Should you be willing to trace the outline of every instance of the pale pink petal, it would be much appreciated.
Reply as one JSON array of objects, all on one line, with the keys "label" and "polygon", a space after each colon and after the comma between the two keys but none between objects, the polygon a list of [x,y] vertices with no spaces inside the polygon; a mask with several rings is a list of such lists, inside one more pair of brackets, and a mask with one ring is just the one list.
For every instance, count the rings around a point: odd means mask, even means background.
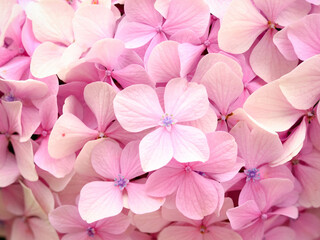
[{"label": "pale pink petal", "polygon": [[[283,131],[289,129],[304,113],[304,111],[300,111],[294,108],[287,100],[281,91],[279,85],[279,80],[268,84],[262,87],[249,96],[245,103],[243,107],[246,112],[257,121],[269,130],[274,131]],[[291,90],[295,93],[296,88]],[[290,82],[290,89],[292,85],[292,82]],[[303,76],[305,80],[305,75],[303,75]]]},{"label": "pale pink petal", "polygon": [[194,166],[195,170],[203,172],[218,173],[224,173],[228,171],[232,170],[236,162],[237,156],[237,145],[234,138],[229,134],[225,132],[214,132],[206,135],[210,150],[210,155],[209,160],[202,164],[198,164]]},{"label": "pale pink petal", "polygon": [[208,110],[209,103],[206,90],[204,86],[193,82],[189,82],[183,78],[177,78],[171,80],[167,85],[165,89],[164,98],[165,110],[167,114],[173,115],[173,118],[179,122],[190,121],[194,120],[199,119],[205,115]]},{"label": "pale pink petal", "polygon": [[265,227],[264,221],[260,220],[262,219],[257,219],[259,220],[254,221],[252,225],[249,226],[242,230],[240,230],[236,231],[240,234],[243,239],[258,240],[264,239],[263,238]]},{"label": "pale pink petal", "polygon": [[319,88],[320,84],[318,80],[319,79],[320,71],[318,67],[320,63],[320,56],[315,56],[305,61],[297,67],[291,72],[283,77],[280,84],[280,88],[283,94],[292,105],[293,106],[298,109],[303,109],[305,110],[314,106],[315,103],[319,100],[320,96]]},{"label": "pale pink petal", "polygon": [[171,35],[179,30],[184,29],[189,29],[196,33],[197,35],[201,36],[204,34],[209,23],[210,15],[209,7],[204,1],[182,0],[172,0],[170,3],[166,20],[163,26],[163,31],[167,34]]},{"label": "pale pink petal", "polygon": [[86,224],[85,221],[81,219],[80,215],[76,206],[68,205],[63,205],[53,210],[49,215],[49,219],[50,223],[54,226],[55,229],[61,233],[70,233],[75,232],[84,231],[87,226],[87,222]]},{"label": "pale pink petal", "polygon": [[116,91],[112,87],[112,86],[106,83],[102,82],[95,82],[87,85],[84,90],[84,98],[86,103],[91,110],[94,114],[97,120],[98,126],[98,131],[104,132],[111,121],[115,119],[113,108],[113,101],[116,95]]},{"label": "pale pink petal", "polygon": [[128,143],[122,151],[121,156],[120,165],[121,173],[124,177],[128,179],[132,179],[144,174],[144,171],[142,170],[139,155],[139,145],[140,141],[133,141],[129,143]]},{"label": "pale pink petal", "polygon": [[46,130],[51,130],[54,125],[54,124],[57,119],[58,115],[58,111],[57,100],[56,96],[52,95],[51,96],[45,99],[42,103],[39,110],[40,120],[41,118],[41,124],[45,131]]},{"label": "pale pink petal", "polygon": [[296,235],[296,239],[315,239],[319,237],[320,236],[319,227],[320,222],[319,218],[315,215],[307,212],[303,212],[305,213],[300,214],[299,218],[295,221],[290,221],[290,227],[295,230]]},{"label": "pale pink petal", "polygon": [[126,188],[128,195],[128,204],[131,211],[137,214],[142,214],[156,211],[157,210],[163,205],[165,199],[163,198],[157,198],[148,196],[146,192],[146,185],[144,184],[140,184],[132,182],[129,182]]},{"label": "pale pink petal", "polygon": [[158,33],[157,33],[150,42],[146,50],[145,51],[144,56],[140,57],[143,58],[145,65],[148,63],[149,58],[152,51],[156,46],[162,42],[167,41],[168,39],[166,35],[162,32]]},{"label": "pale pink petal", "polygon": [[267,232],[264,237],[265,237],[266,240],[280,239],[285,240],[289,240],[296,239],[296,235],[294,230],[288,227],[284,226],[278,226],[280,227],[276,227]]},{"label": "pale pink petal", "polygon": [[95,146],[102,142],[106,140],[105,138],[98,138],[100,139],[91,140],[86,143],[82,148],[76,159],[76,161],[74,167],[76,172],[81,175],[88,176],[96,176],[97,178],[97,174],[93,168],[93,167],[91,163],[91,153]]},{"label": "pale pink petal", "polygon": [[188,126],[178,124],[173,127],[171,131],[171,138],[173,149],[173,156],[177,161],[182,162],[188,162],[199,161],[204,162],[208,160],[210,151],[206,137],[204,133],[200,130],[196,128]]},{"label": "pale pink petal", "polygon": [[170,226],[168,227],[167,227],[161,231],[158,237],[159,240],[202,240],[202,234],[200,234],[200,232],[196,227],[190,226]]},{"label": "pale pink petal", "polygon": [[295,22],[299,20],[308,14],[309,14],[311,9],[312,9],[312,5],[310,4],[306,1],[295,0],[286,8],[281,11],[276,21],[279,24],[283,26],[286,26]]},{"label": "pale pink petal", "polygon": [[167,18],[168,11],[169,5],[171,1],[172,0],[156,0],[154,4],[154,8],[165,18]]},{"label": "pale pink petal", "polygon": [[113,78],[115,78],[123,88],[125,88],[131,85],[136,84],[145,84],[151,86],[152,88],[155,84],[154,80],[150,78],[148,74],[145,69],[141,66],[137,64],[131,64],[122,69],[116,70],[112,73]]},{"label": "pale pink petal", "polygon": [[[216,226],[212,226],[208,228],[209,232],[204,235],[204,240],[224,240],[228,239],[237,240],[242,240],[241,236],[239,234],[232,230],[225,227]],[[211,237],[206,237],[206,235],[208,235]]]},{"label": "pale pink petal", "polygon": [[59,78],[65,82],[67,83],[72,82],[76,82],[80,80],[82,81],[80,82],[86,82],[88,83],[93,82],[100,78],[96,67],[94,63],[88,62],[83,58],[75,62],[70,65],[68,70],[65,74],[65,75],[59,73]]},{"label": "pale pink petal", "polygon": [[115,24],[116,20],[111,10],[100,5],[88,5],[82,7],[77,10],[74,16],[73,21],[73,29],[75,37],[75,41],[81,46],[85,48],[89,48],[97,41],[101,39],[107,38],[111,38],[114,36]]},{"label": "pale pink petal", "polygon": [[82,231],[82,232],[73,233],[65,234],[61,239],[61,240],[100,240],[102,239],[98,236],[94,236],[94,238],[92,239],[92,237],[89,237],[86,231]]},{"label": "pale pink petal", "polygon": [[263,210],[267,210],[271,207],[280,203],[283,201],[285,196],[294,189],[294,185],[291,180],[287,179],[279,178],[267,178],[269,179],[264,179],[260,181],[260,183],[265,192],[266,196],[266,204]]},{"label": "pale pink petal", "polygon": [[139,147],[139,151],[142,169],[146,172],[158,169],[166,165],[172,158],[174,154],[173,145],[170,132],[164,127],[160,127],[145,136],[141,141]]},{"label": "pale pink petal", "polygon": [[33,31],[32,26],[32,22],[31,20],[27,18],[22,28],[21,36],[21,40],[25,50],[29,56],[32,56],[33,53],[40,43],[35,37]]},{"label": "pale pink petal", "polygon": [[119,234],[123,233],[127,229],[130,224],[130,220],[127,215],[121,213],[117,215],[116,216],[104,219],[96,223],[96,229],[97,227],[101,235],[102,232],[114,234]]},{"label": "pale pink petal", "polygon": [[150,177],[148,177],[146,185],[147,187],[146,192],[147,190],[148,195],[156,197],[164,197],[172,194],[177,190],[178,186],[182,183],[184,176],[184,170],[182,169],[169,168],[165,167],[165,168],[160,169],[151,174]]},{"label": "pale pink petal", "polygon": [[6,154],[8,155],[4,158],[0,160],[4,161],[4,162],[0,169],[0,187],[6,187],[10,185],[16,181],[20,175],[20,173],[14,158],[13,154],[9,153]]},{"label": "pale pink petal", "polygon": [[123,128],[131,132],[137,132],[153,127],[157,126],[163,114],[156,92],[150,86],[146,85],[139,84],[128,87],[117,94],[114,100],[114,109],[117,119]]},{"label": "pale pink petal", "polygon": [[[225,51],[236,54],[242,53],[248,50],[253,43],[256,39],[263,31],[267,29],[268,25],[267,21],[259,12],[254,6],[250,0],[234,0],[230,5],[228,9],[221,22],[221,27],[218,36],[218,40],[220,48]],[[235,37],[238,40],[234,41]]]},{"label": "pale pink petal", "polygon": [[[39,41],[43,42],[47,41],[54,42],[60,42],[68,45],[73,42],[72,20],[74,15],[74,11],[71,6],[64,1],[54,2],[56,1],[46,1],[42,2],[33,2],[28,5],[27,12],[27,16],[31,19],[33,31],[35,36]],[[59,12],[64,14],[55,14]]]},{"label": "pale pink petal", "polygon": [[120,147],[118,143],[111,140],[107,140],[100,143],[95,146],[92,151],[91,156],[91,162],[94,169],[97,173],[105,178],[113,180],[113,179],[117,177],[120,172],[120,158],[122,149]]},{"label": "pale pink petal", "polygon": [[206,88],[208,93],[208,97],[217,105],[219,111],[223,114],[228,114],[230,105],[240,96],[243,91],[243,85],[242,81],[241,76],[237,76],[225,63],[217,63],[204,75],[201,82]]},{"label": "pale pink petal", "polygon": [[210,53],[206,55],[199,61],[199,62],[195,73],[192,80],[194,82],[201,83],[203,76],[209,71],[211,67],[220,62],[224,63],[234,72],[236,76],[239,76],[242,80],[243,75],[242,70],[238,62],[236,61],[232,58],[228,56],[218,53]]},{"label": "pale pink petal", "polygon": [[227,211],[227,215],[230,221],[231,227],[236,230],[242,229],[249,225],[252,221],[256,220],[261,214],[261,212],[255,202],[256,201],[251,200],[246,202],[240,206],[230,209]]},{"label": "pale pink petal", "polygon": [[197,65],[197,64],[201,58],[201,53],[205,50],[205,46],[201,45],[200,46],[191,44],[189,43],[183,43],[178,46],[179,55],[180,57],[181,67],[180,76],[185,77],[187,76],[187,74],[193,71]]},{"label": "pale pink petal", "polygon": [[297,219],[299,214],[298,208],[295,206],[289,206],[291,207],[281,208],[280,208],[276,210],[269,214],[272,215],[280,215],[288,217],[293,219]]},{"label": "pale pink petal", "polygon": [[[248,126],[245,122],[241,121],[233,127],[233,128],[230,132],[235,138],[238,145],[239,155],[241,158],[245,159],[246,164],[246,168],[255,168],[263,164],[276,160],[282,154],[283,150],[282,144],[277,134],[271,133],[259,128],[254,128],[250,130]],[[271,152],[270,149],[274,149]]]},{"label": "pale pink petal", "polygon": [[119,28],[118,29],[115,35],[115,38],[124,41],[127,48],[137,48],[143,46],[149,42],[152,38],[154,38],[157,33],[156,29],[153,27],[142,23],[132,22],[126,22],[123,27]]},{"label": "pale pink petal", "polygon": [[266,205],[266,198],[265,193],[262,187],[259,182],[260,181],[255,182],[249,181],[244,185],[240,193],[238,202],[240,206],[241,205],[250,200],[254,200],[259,208],[259,209],[263,209]]},{"label": "pale pink petal", "polygon": [[31,232],[29,227],[27,223],[21,218],[16,218],[13,223],[11,233],[10,239],[13,240],[22,240],[20,239],[29,240],[34,240],[34,237],[32,232]]},{"label": "pale pink petal", "polygon": [[34,239],[42,239],[55,240],[59,240],[59,237],[56,231],[53,227],[49,222],[49,221],[45,219],[35,218],[29,218],[28,221],[30,227],[33,232],[34,236]]},{"label": "pale pink petal", "polygon": [[123,207],[122,198],[122,193],[118,187],[114,186],[114,182],[108,182],[94,181],[96,182],[91,182],[85,185],[82,189],[80,193],[79,206],[79,211],[80,215],[83,219],[89,223],[108,217],[114,216],[120,213]]},{"label": "pale pink petal", "polygon": [[52,75],[57,74],[61,68],[61,58],[63,54],[66,49],[66,47],[60,46],[55,44],[51,42],[45,42],[40,45],[35,50],[31,60],[30,69],[33,76],[40,78],[46,77]]},{"label": "pale pink petal", "polygon": [[81,148],[87,141],[92,140],[98,137],[98,132],[93,130],[89,128],[79,119],[72,114],[69,113],[65,113],[58,119],[53,128],[49,138],[48,149],[50,156],[57,158],[61,158],[69,155],[75,152]]},{"label": "pale pink petal", "polygon": [[291,61],[287,60],[280,52],[273,42],[273,37],[276,32],[272,30],[268,30],[259,42],[254,48],[250,56],[250,63],[254,72],[265,81],[268,82],[272,81],[280,77],[294,69],[298,63],[298,59]]},{"label": "pale pink petal", "polygon": [[218,206],[219,198],[223,197],[223,193],[222,196],[218,193],[215,184],[211,183],[215,181],[203,177],[196,173],[192,172],[185,175],[184,179],[178,189],[177,193],[176,202],[178,210],[182,213],[187,217],[192,219],[201,220],[205,216],[210,214],[214,212]]},{"label": "pale pink petal", "polygon": [[296,54],[293,46],[291,42],[288,37],[288,29],[291,27],[287,27],[276,33],[273,38],[273,42],[277,47],[281,54],[288,60],[293,61],[297,59],[298,58]]},{"label": "pale pink petal", "polygon": [[35,107],[23,106],[21,116],[22,128],[22,132],[20,135],[20,141],[25,141],[29,140],[39,126],[41,121],[40,119],[39,112]]},{"label": "pale pink petal", "polygon": [[[276,166],[281,165],[289,161],[295,156],[299,153],[303,146],[307,131],[307,123],[305,119],[302,120],[302,121],[292,134],[291,133],[287,140],[283,143],[283,148],[284,150],[281,156],[275,160],[274,160],[269,164],[272,166]],[[311,130],[309,134],[313,133]]]},{"label": "pale pink petal", "polygon": [[180,77],[180,59],[178,49],[179,43],[172,41],[165,41],[155,46],[150,54],[147,65],[147,70],[150,76],[156,83],[167,82],[173,78]]},{"label": "pale pink petal", "polygon": [[2,103],[3,108],[4,112],[0,112],[4,114],[3,116],[6,118],[7,123],[4,129],[3,128],[4,132],[12,133],[16,132],[19,134],[23,133],[22,132],[21,118],[22,110],[22,104],[20,101],[16,101],[12,102],[1,101]]},{"label": "pale pink petal", "polygon": [[126,15],[128,21],[133,22],[143,23],[156,27],[161,25],[162,23],[162,19],[163,19],[159,12],[154,8],[154,0],[143,0],[136,2],[138,1],[132,0],[126,0],[124,7],[124,8]]},{"label": "pale pink petal", "polygon": [[17,163],[20,172],[23,177],[31,181],[36,181],[38,180],[38,176],[36,171],[34,162],[33,149],[32,145],[31,140],[29,140],[25,142],[20,142],[18,137],[16,136],[12,136],[11,138],[11,142],[14,150]]},{"label": "pale pink petal", "polygon": [[167,220],[161,215],[163,215],[161,210],[158,210],[153,212],[144,214],[134,214],[132,218],[132,223],[142,232],[156,233],[160,231],[171,222]]},{"label": "pale pink petal", "polygon": [[0,67],[0,76],[6,79],[24,79],[28,77],[30,65],[31,58],[29,57],[24,56],[20,56],[12,59],[11,61]]},{"label": "pale pink petal", "polygon": [[112,71],[118,60],[120,56],[124,51],[125,50],[124,43],[121,41],[116,39],[106,38],[108,39],[103,39],[98,41],[94,43],[92,47],[89,51],[85,58],[87,61],[92,62],[99,63],[101,64],[109,70]]},{"label": "pale pink petal", "polygon": [[276,21],[280,13],[285,9],[296,0],[270,0],[266,1],[260,0],[255,0],[253,1],[255,5],[258,9],[259,9],[264,13],[268,20],[273,22]]}]

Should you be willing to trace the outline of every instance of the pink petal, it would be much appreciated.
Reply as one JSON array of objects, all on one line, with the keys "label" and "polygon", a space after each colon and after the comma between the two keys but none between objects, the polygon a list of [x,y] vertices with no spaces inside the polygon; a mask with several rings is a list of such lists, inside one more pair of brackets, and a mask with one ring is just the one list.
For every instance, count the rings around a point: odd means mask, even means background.
[{"label": "pink petal", "polygon": [[[268,84],[262,87],[249,96],[245,103],[243,107],[246,112],[250,115],[257,121],[269,130],[274,131],[284,131],[290,128],[304,113],[304,111],[300,111],[294,108],[287,100],[281,91],[279,86],[279,82],[277,81]],[[290,83],[290,87],[293,85]]]},{"label": "pink petal", "polygon": [[291,180],[287,179],[277,178],[271,178],[267,179],[264,179],[260,181],[260,183],[265,192],[266,196],[266,205],[263,210],[264,211],[268,210],[271,207],[283,201],[285,196],[294,189],[294,185]]},{"label": "pink petal", "polygon": [[99,231],[101,235],[102,232],[108,233],[115,234],[120,234],[126,231],[128,227],[130,224],[130,219],[125,215],[121,213],[117,215],[112,217],[101,220],[100,221],[96,223],[96,227]]},{"label": "pink petal", "polygon": [[87,85],[84,90],[84,98],[86,103],[91,110],[94,114],[97,120],[98,126],[98,131],[104,132],[111,121],[115,119],[113,108],[113,101],[116,95],[116,91],[109,84],[102,82],[95,82]]},{"label": "pink petal", "polygon": [[141,66],[137,64],[131,64],[126,67],[122,69],[114,71],[112,74],[114,78],[118,81],[120,85],[124,88],[134,84],[145,84],[154,87],[155,83],[153,79],[151,79],[145,69]]},{"label": "pink petal", "polygon": [[14,150],[17,163],[20,172],[23,177],[31,181],[36,181],[38,180],[38,176],[36,171],[35,168],[34,160],[33,151],[31,140],[29,140],[25,142],[20,142],[18,137],[14,136],[11,136],[11,142]]},{"label": "pink petal", "polygon": [[118,27],[118,29],[115,35],[115,39],[119,39],[126,43],[125,44],[127,48],[137,48],[143,46],[156,36],[157,33],[155,28],[149,25],[143,24],[144,23],[130,22],[125,22],[121,28]]},{"label": "pink petal", "polygon": [[202,85],[193,82],[189,83],[186,79],[182,78],[177,78],[171,80],[167,85],[165,89],[164,97],[165,109],[166,113],[174,116],[172,117],[179,122],[190,121],[194,120],[199,119],[205,115],[208,110],[209,103],[205,87]]},{"label": "pink petal", "polygon": [[259,42],[254,48],[250,56],[250,63],[254,72],[265,81],[268,82],[272,81],[280,77],[294,69],[298,65],[298,60],[289,61],[279,52],[278,48],[274,45],[273,41],[273,37],[276,32],[272,30],[268,30]]},{"label": "pink petal", "polygon": [[276,21],[279,24],[283,26],[286,26],[295,22],[299,20],[310,13],[311,8],[312,10],[312,5],[307,2],[308,1],[303,1],[295,0],[286,8],[281,11]]},{"label": "pink petal", "polygon": [[0,68],[0,76],[6,79],[21,79],[28,78],[29,71],[31,58],[29,57],[23,56],[19,56],[21,57],[16,57],[4,65],[3,64]]},{"label": "pink petal", "polygon": [[263,209],[266,205],[266,198],[265,193],[259,181],[255,182],[249,181],[244,185],[240,193],[238,202],[240,206],[241,205],[250,200],[254,200],[259,208],[259,209]]},{"label": "pink petal", "polygon": [[172,194],[177,190],[178,186],[182,183],[184,176],[184,170],[182,169],[170,168],[165,167],[156,171],[150,175],[147,180],[146,186],[146,190],[148,194],[148,195],[156,197],[164,197]]},{"label": "pink petal", "polygon": [[211,68],[213,66],[217,63],[221,62],[226,64],[235,74],[235,75],[240,77],[242,80],[243,75],[242,70],[238,62],[237,62],[233,59],[232,58],[222,54],[218,53],[210,53],[206,55],[199,61],[199,62],[195,73],[192,80],[194,82],[201,83],[203,77]]},{"label": "pink petal", "polygon": [[114,109],[117,119],[123,128],[128,131],[133,132],[137,132],[153,127],[157,126],[163,114],[156,92],[149,86],[140,84],[128,87],[117,94],[114,100]]},{"label": "pink petal", "polygon": [[96,182],[91,182],[85,185],[82,189],[80,193],[79,206],[79,211],[80,215],[83,219],[89,223],[108,217],[114,216],[120,213],[123,207],[122,198],[122,193],[118,187],[114,186],[114,182],[108,182],[94,181]]},{"label": "pink petal", "polygon": [[29,140],[39,126],[40,125],[40,121],[39,112],[36,108],[32,107],[23,106],[21,116],[22,128],[22,132],[20,136],[20,141],[25,141]]},{"label": "pink petal", "polygon": [[13,154],[9,153],[6,153],[7,156],[0,160],[4,161],[0,169],[0,187],[6,187],[12,184],[17,180],[20,175],[20,173],[14,158]]},{"label": "pink petal", "polygon": [[41,124],[45,131],[46,130],[50,130],[53,128],[54,124],[57,119],[58,113],[57,99],[56,96],[52,95],[51,96],[47,98],[43,101],[39,110],[39,114],[41,119]]},{"label": "pink petal", "polygon": [[[263,31],[267,29],[267,21],[258,11],[250,0],[236,0],[231,3],[225,15],[221,22],[221,27],[218,36],[218,40],[220,48],[225,51],[236,54],[242,53],[248,50],[253,43],[256,39]],[[236,36],[237,41],[233,41]]]},{"label": "pink petal", "polygon": [[237,156],[237,145],[234,138],[229,134],[225,132],[213,132],[206,135],[210,150],[210,155],[209,160],[204,163],[193,166],[195,170],[203,172],[218,173],[224,173],[231,170],[234,166],[236,162]]},{"label": "pink petal", "polygon": [[[240,240],[242,239],[240,235],[234,231],[225,227],[216,226],[212,226],[208,228],[209,232],[208,233],[204,235],[204,240],[224,240],[229,239],[236,240]],[[206,235],[210,235],[210,237],[206,238]]]},{"label": "pink petal", "polygon": [[[90,240],[90,238],[86,232],[84,231],[82,232],[72,233],[66,234],[60,239],[62,240]],[[95,235],[94,240],[100,240],[102,239],[98,236],[96,236]]]},{"label": "pink petal", "polygon": [[156,83],[167,82],[173,78],[180,77],[180,59],[178,49],[178,43],[173,41],[165,41],[155,46],[150,54],[147,65],[147,69],[150,76]]},{"label": "pink petal", "polygon": [[108,39],[103,39],[98,41],[94,43],[92,47],[89,51],[85,58],[88,61],[102,64],[105,67],[109,70],[113,70],[114,66],[115,66],[121,54],[124,52],[125,48],[124,43],[121,41],[116,39],[106,38]]},{"label": "pink petal", "polygon": [[107,140],[100,143],[93,148],[91,155],[91,162],[94,169],[97,173],[105,178],[113,180],[113,179],[117,177],[120,172],[120,160],[121,152],[122,150],[117,142]]},{"label": "pink petal", "polygon": [[196,227],[190,226],[170,226],[168,227],[167,227],[161,231],[158,237],[159,240],[202,240],[202,234],[200,234],[200,232]]},{"label": "pink petal", "polygon": [[22,112],[22,104],[20,101],[16,101],[12,102],[0,101],[2,102],[3,110],[5,111],[1,112],[5,115],[2,115],[8,119],[4,120],[7,122],[7,126],[3,126],[4,128],[4,132],[12,133],[17,132],[18,134],[22,134],[21,116]]},{"label": "pink petal", "polygon": [[154,0],[143,0],[136,2],[138,1],[132,0],[127,0],[124,7],[127,19],[131,22],[135,22],[147,24],[154,27],[160,26],[162,23],[162,17],[159,13],[154,7]]},{"label": "pink petal", "polygon": [[239,206],[228,210],[227,213],[231,226],[233,229],[237,230],[245,228],[251,223],[257,219],[261,214],[261,212],[255,202],[256,201],[250,200]]},{"label": "pink petal", "polygon": [[315,56],[305,61],[297,67],[291,72],[282,78],[283,80],[280,84],[280,88],[283,94],[287,99],[295,108],[304,110],[312,107],[318,101],[320,97],[319,88],[319,83],[318,79],[320,74],[318,67],[320,63],[320,56]]},{"label": "pink petal", "polygon": [[144,174],[144,171],[142,170],[139,155],[139,145],[140,141],[133,141],[129,143],[128,143],[122,151],[121,156],[120,164],[121,174],[127,178],[128,179],[132,179]]},{"label": "pink petal", "polygon": [[170,3],[166,20],[163,26],[163,31],[167,34],[171,35],[179,30],[184,29],[189,29],[196,33],[198,36],[202,36],[204,34],[209,23],[210,16],[210,12],[208,6],[205,2],[201,1],[183,0],[172,0]]},{"label": "pink petal", "polygon": [[34,234],[34,239],[42,239],[59,240],[59,237],[56,231],[49,222],[49,221],[43,219],[37,218],[31,218],[29,219],[28,220],[29,226]]},{"label": "pink petal", "polygon": [[131,211],[137,214],[142,214],[146,213],[153,212],[159,209],[161,205],[163,205],[165,199],[163,198],[157,198],[151,197],[146,194],[146,185],[144,184],[140,184],[132,182],[130,182],[126,188],[126,189],[128,193],[128,204]]},{"label": "pink petal", "polygon": [[275,44],[282,55],[288,60],[293,61],[297,59],[298,58],[296,54],[293,46],[291,42],[288,37],[288,31],[289,27],[287,27],[278,32],[274,35],[273,40],[274,44]]},{"label": "pink petal", "polygon": [[87,226],[87,222],[86,224],[84,220],[82,220],[78,211],[77,207],[69,205],[63,205],[53,210],[49,215],[49,220],[52,225],[53,225],[55,229],[61,233],[70,233],[75,232],[84,231]]},{"label": "pink petal", "polygon": [[217,106],[221,114],[228,114],[230,105],[240,96],[243,91],[243,85],[242,81],[241,76],[237,76],[225,63],[217,63],[204,75],[201,82],[206,88],[208,92],[208,96]]},{"label": "pink petal", "polygon": [[16,218],[13,223],[12,228],[11,234],[10,238],[13,240],[17,240],[21,239],[28,240],[34,240],[34,237],[29,227],[25,221],[21,218]]},{"label": "pink petal", "polygon": [[265,237],[266,240],[270,240],[277,239],[287,240],[296,239],[296,235],[294,230],[288,227],[284,226],[278,226],[280,227],[276,227],[267,232],[264,237]]},{"label": "pink petal", "polygon": [[72,114],[68,113],[65,113],[58,119],[54,126],[50,135],[48,145],[48,150],[51,157],[57,158],[61,158],[70,155],[78,150],[88,141],[96,138],[98,134],[97,132],[89,128],[79,119]]},{"label": "pink petal", "polygon": [[307,124],[305,119],[304,118],[298,127],[297,127],[293,133],[291,133],[287,140],[284,142],[283,147],[284,150],[282,154],[278,159],[274,160],[269,164],[272,166],[276,166],[281,165],[289,161],[295,156],[299,153],[303,146],[304,141],[306,136],[307,128],[306,124]]},{"label": "pink petal", "polygon": [[145,136],[141,141],[139,147],[139,151],[142,169],[146,172],[158,169],[166,165],[172,158],[174,153],[173,149],[173,145],[170,132],[164,127],[160,127]]},{"label": "pink petal", "polygon": [[207,179],[194,172],[192,172],[185,175],[183,182],[179,185],[177,193],[176,202],[178,210],[182,213],[187,217],[192,219],[201,220],[205,216],[210,214],[214,212],[218,206],[219,198],[223,198],[223,194],[218,196],[218,192],[215,185],[212,180]]},{"label": "pink petal", "polygon": [[[70,5],[63,1],[56,2],[48,1],[46,2],[39,2],[33,3],[28,5],[27,12],[28,18],[32,19],[32,26],[34,34],[37,39],[42,42],[48,41],[53,42],[60,42],[68,45],[73,42],[72,20],[74,15],[74,11]],[[56,12],[63,12],[64,14],[57,15]]]},{"label": "pink petal", "polygon": [[285,9],[296,0],[277,0],[267,1],[259,0],[255,0],[253,1],[257,8],[261,10],[266,16],[268,20],[273,22],[276,21],[280,13]]},{"label": "pink petal", "polygon": [[107,38],[111,38],[114,36],[115,26],[115,22],[116,20],[111,10],[108,9],[100,5],[88,5],[82,7],[77,10],[74,16],[73,21],[73,29],[75,37],[75,41],[81,46],[87,48],[91,47],[95,42],[101,39]]},{"label": "pink petal", "polygon": [[209,152],[210,152],[207,140],[204,133],[198,129],[193,127],[177,124],[172,128],[171,133],[171,138],[174,154],[173,152],[173,156],[177,161],[182,162],[188,162],[199,161],[204,162],[209,159]]},{"label": "pink petal", "polygon": [[134,214],[132,218],[132,221],[135,226],[142,232],[156,233],[160,231],[171,222],[167,220],[162,217],[162,210],[158,210],[153,212],[144,214]]},{"label": "pink petal", "polygon": [[[246,168],[255,168],[265,163],[271,162],[281,156],[283,149],[282,144],[277,134],[271,133],[259,128],[254,128],[250,130],[247,124],[241,121],[237,124],[234,127],[230,132],[234,137],[238,145],[239,155],[241,158],[245,159],[246,163]],[[270,151],[271,148],[274,151]]]},{"label": "pink petal", "polygon": [[192,72],[201,58],[201,53],[205,50],[205,46],[201,45],[199,46],[187,43],[183,43],[178,46],[178,48],[181,64],[181,69],[180,74],[182,77],[186,77],[188,73]]},{"label": "pink petal", "polygon": [[167,18],[168,11],[169,5],[171,1],[172,0],[156,0],[154,4],[154,8],[165,18]]}]

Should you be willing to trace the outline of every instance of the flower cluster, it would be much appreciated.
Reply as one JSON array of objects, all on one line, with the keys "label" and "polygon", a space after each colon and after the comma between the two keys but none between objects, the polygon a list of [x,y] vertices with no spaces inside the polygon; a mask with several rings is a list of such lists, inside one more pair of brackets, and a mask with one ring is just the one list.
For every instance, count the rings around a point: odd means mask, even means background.
[{"label": "flower cluster", "polygon": [[0,235],[9,240],[153,240],[313,240],[320,239],[320,61],[320,0],[10,0],[0,0]]}]

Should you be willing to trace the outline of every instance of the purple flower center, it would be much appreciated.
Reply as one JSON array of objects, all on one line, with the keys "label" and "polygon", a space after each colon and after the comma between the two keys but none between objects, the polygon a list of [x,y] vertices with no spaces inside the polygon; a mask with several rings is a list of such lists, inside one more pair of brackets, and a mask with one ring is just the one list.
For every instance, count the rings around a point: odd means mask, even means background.
[{"label": "purple flower center", "polygon": [[206,233],[207,229],[203,224],[200,228],[200,233],[202,234]]},{"label": "purple flower center", "polygon": [[87,230],[87,234],[89,237],[93,237],[94,236],[96,232],[95,228],[91,227],[88,227]]},{"label": "purple flower center", "polygon": [[261,217],[262,220],[267,220],[268,217],[267,214],[262,214]]},{"label": "purple flower center", "polygon": [[245,173],[247,177],[246,180],[247,182],[251,180],[254,182],[258,180],[260,180],[260,176],[259,169],[255,168],[251,168],[253,169],[244,170],[244,174]]},{"label": "purple flower center", "polygon": [[118,178],[115,178],[114,181],[114,186],[118,186],[121,191],[126,187],[129,182],[129,180],[125,178],[120,174],[119,173]]},{"label": "purple flower center", "polygon": [[165,127],[169,130],[171,130],[171,126],[175,124],[177,121],[174,119],[172,114],[170,114],[170,115],[166,113],[167,114],[164,114],[160,120],[159,125],[163,127]]},{"label": "purple flower center", "polygon": [[3,96],[3,98],[4,100],[8,102],[12,102],[17,100],[12,93],[9,93]]}]

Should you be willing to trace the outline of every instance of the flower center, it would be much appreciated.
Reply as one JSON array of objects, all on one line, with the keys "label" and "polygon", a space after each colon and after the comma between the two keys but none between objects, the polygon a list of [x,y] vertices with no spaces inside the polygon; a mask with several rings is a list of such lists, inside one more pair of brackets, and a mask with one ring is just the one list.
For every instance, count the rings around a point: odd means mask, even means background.
[{"label": "flower center", "polygon": [[209,47],[211,43],[209,40],[206,40],[203,44],[205,47]]},{"label": "flower center", "polygon": [[94,237],[94,236],[96,232],[95,228],[92,227],[88,227],[87,230],[87,235],[90,237]]},{"label": "flower center", "polygon": [[42,136],[45,137],[49,134],[48,133],[46,130],[43,130],[41,133]]},{"label": "flower center", "polygon": [[295,159],[294,159],[290,162],[292,162],[292,165],[298,165],[300,161],[301,160]]},{"label": "flower center", "polygon": [[12,102],[17,100],[19,99],[16,99],[12,93],[9,93],[7,94],[2,97],[3,99],[4,100],[8,102]]},{"label": "flower center", "polygon": [[103,138],[107,136],[103,133],[103,132],[99,132],[98,134],[98,138]]},{"label": "flower center", "polygon": [[159,26],[155,28],[155,29],[157,33],[161,33],[162,31],[162,26]]},{"label": "flower center", "polygon": [[120,174],[119,173],[118,178],[115,178],[114,181],[114,186],[118,186],[121,191],[126,187],[129,182],[129,180],[125,178]]},{"label": "flower center", "polygon": [[262,220],[267,220],[268,217],[267,214],[262,214],[261,217]]},{"label": "flower center", "polygon": [[159,125],[163,127],[165,127],[169,130],[171,130],[171,126],[175,124],[177,121],[174,119],[172,114],[170,114],[170,115],[166,113],[167,114],[164,114],[160,120]]},{"label": "flower center", "polygon": [[189,166],[186,166],[185,169],[186,172],[191,172],[192,170],[193,169]]},{"label": "flower center", "polygon": [[207,228],[203,225],[200,227],[200,233],[203,234],[207,232]]},{"label": "flower center", "polygon": [[258,180],[260,180],[260,176],[259,169],[253,168],[252,169],[244,170],[244,174],[245,173],[247,177],[246,180],[247,182],[251,180],[254,182]]}]

